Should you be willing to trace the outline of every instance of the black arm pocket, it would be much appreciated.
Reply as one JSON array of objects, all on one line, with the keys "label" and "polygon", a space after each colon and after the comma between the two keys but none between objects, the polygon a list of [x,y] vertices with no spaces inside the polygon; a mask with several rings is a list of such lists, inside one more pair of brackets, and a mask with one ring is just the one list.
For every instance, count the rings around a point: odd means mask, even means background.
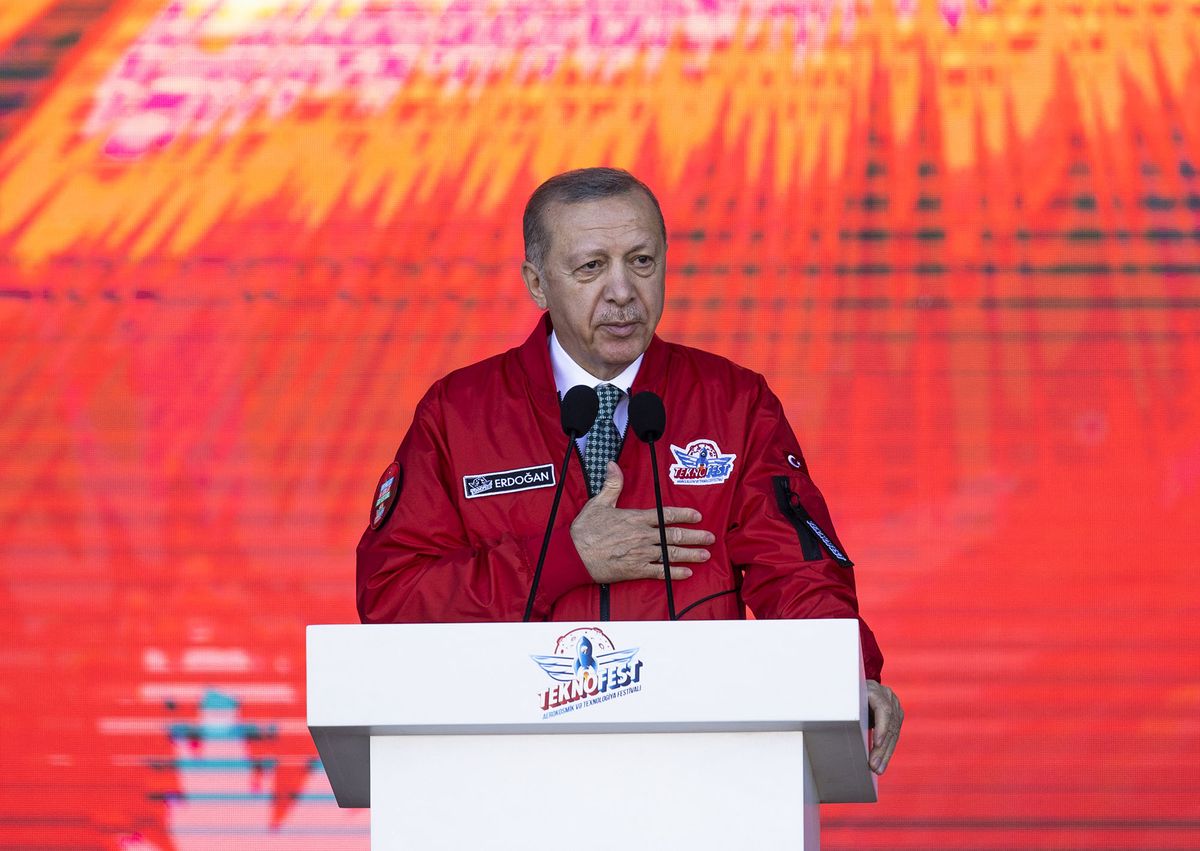
[{"label": "black arm pocket", "polygon": [[832,558],[845,568],[853,567],[853,563],[846,555],[829,537],[812,518],[804,507],[799,497],[790,487],[786,476],[774,476],[773,482],[777,503],[783,515],[796,530],[802,550],[804,560],[809,561],[820,559],[822,543]]}]

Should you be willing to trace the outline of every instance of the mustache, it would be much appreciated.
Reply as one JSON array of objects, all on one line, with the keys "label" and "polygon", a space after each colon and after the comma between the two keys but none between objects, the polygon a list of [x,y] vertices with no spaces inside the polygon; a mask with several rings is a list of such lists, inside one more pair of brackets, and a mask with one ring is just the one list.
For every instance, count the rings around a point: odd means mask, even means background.
[{"label": "mustache", "polygon": [[617,313],[609,313],[603,314],[597,319],[596,324],[600,325],[611,324],[628,324],[646,321],[645,317],[641,311],[636,310]]}]

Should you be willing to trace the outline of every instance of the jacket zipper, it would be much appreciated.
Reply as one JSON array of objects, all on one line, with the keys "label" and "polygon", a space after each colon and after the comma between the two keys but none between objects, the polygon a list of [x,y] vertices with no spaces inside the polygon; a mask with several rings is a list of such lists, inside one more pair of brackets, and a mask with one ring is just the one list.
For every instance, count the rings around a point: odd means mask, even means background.
[{"label": "jacket zipper", "polygon": [[822,543],[830,557],[841,566],[848,569],[854,567],[853,563],[846,554],[820,527],[803,506],[798,495],[791,490],[786,476],[774,476],[773,482],[777,500],[780,510],[797,531],[805,560],[815,560],[821,558],[821,549]]},{"label": "jacket zipper", "polygon": [[817,560],[821,558],[820,548],[815,535],[799,515],[792,500],[797,495],[791,490],[786,476],[774,476],[773,482],[778,506],[785,517],[795,529],[801,546],[804,560],[809,561]]}]

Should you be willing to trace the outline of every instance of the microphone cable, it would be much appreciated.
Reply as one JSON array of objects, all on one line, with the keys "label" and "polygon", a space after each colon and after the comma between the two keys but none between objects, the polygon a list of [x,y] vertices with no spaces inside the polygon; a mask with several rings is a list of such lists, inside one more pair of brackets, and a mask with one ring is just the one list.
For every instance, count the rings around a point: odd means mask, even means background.
[{"label": "microphone cable", "polygon": [[678,619],[675,607],[666,536],[662,496],[655,447],[655,443],[665,433],[666,417],[665,408],[661,398],[651,391],[644,391],[632,397],[629,404],[629,427],[640,440],[648,445],[650,451],[661,552],[669,616],[673,622]]},{"label": "microphone cable", "polygon": [[567,450],[563,460],[541,548],[532,581],[522,622],[529,622],[546,557],[554,523],[564,488],[568,465],[577,439],[590,431],[599,411],[599,400],[596,391],[591,387],[584,385],[576,385],[569,390],[562,399],[560,410],[561,427],[568,438]]}]

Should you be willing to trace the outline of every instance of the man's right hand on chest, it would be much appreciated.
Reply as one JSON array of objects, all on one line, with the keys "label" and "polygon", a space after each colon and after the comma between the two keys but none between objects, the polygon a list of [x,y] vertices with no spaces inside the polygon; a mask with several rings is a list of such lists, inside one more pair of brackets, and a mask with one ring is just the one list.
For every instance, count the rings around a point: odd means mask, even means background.
[{"label": "man's right hand on chest", "polygon": [[[618,509],[616,503],[623,487],[623,475],[616,462],[608,462],[605,482],[598,494],[588,501],[571,525],[570,532],[577,551],[595,583],[608,584],[637,579],[663,579],[656,509]],[[707,530],[679,526],[700,522],[702,516],[696,509],[664,506],[663,510],[672,580],[689,578],[693,572],[682,564],[704,562],[711,556],[706,547],[715,542],[715,536]]]}]

